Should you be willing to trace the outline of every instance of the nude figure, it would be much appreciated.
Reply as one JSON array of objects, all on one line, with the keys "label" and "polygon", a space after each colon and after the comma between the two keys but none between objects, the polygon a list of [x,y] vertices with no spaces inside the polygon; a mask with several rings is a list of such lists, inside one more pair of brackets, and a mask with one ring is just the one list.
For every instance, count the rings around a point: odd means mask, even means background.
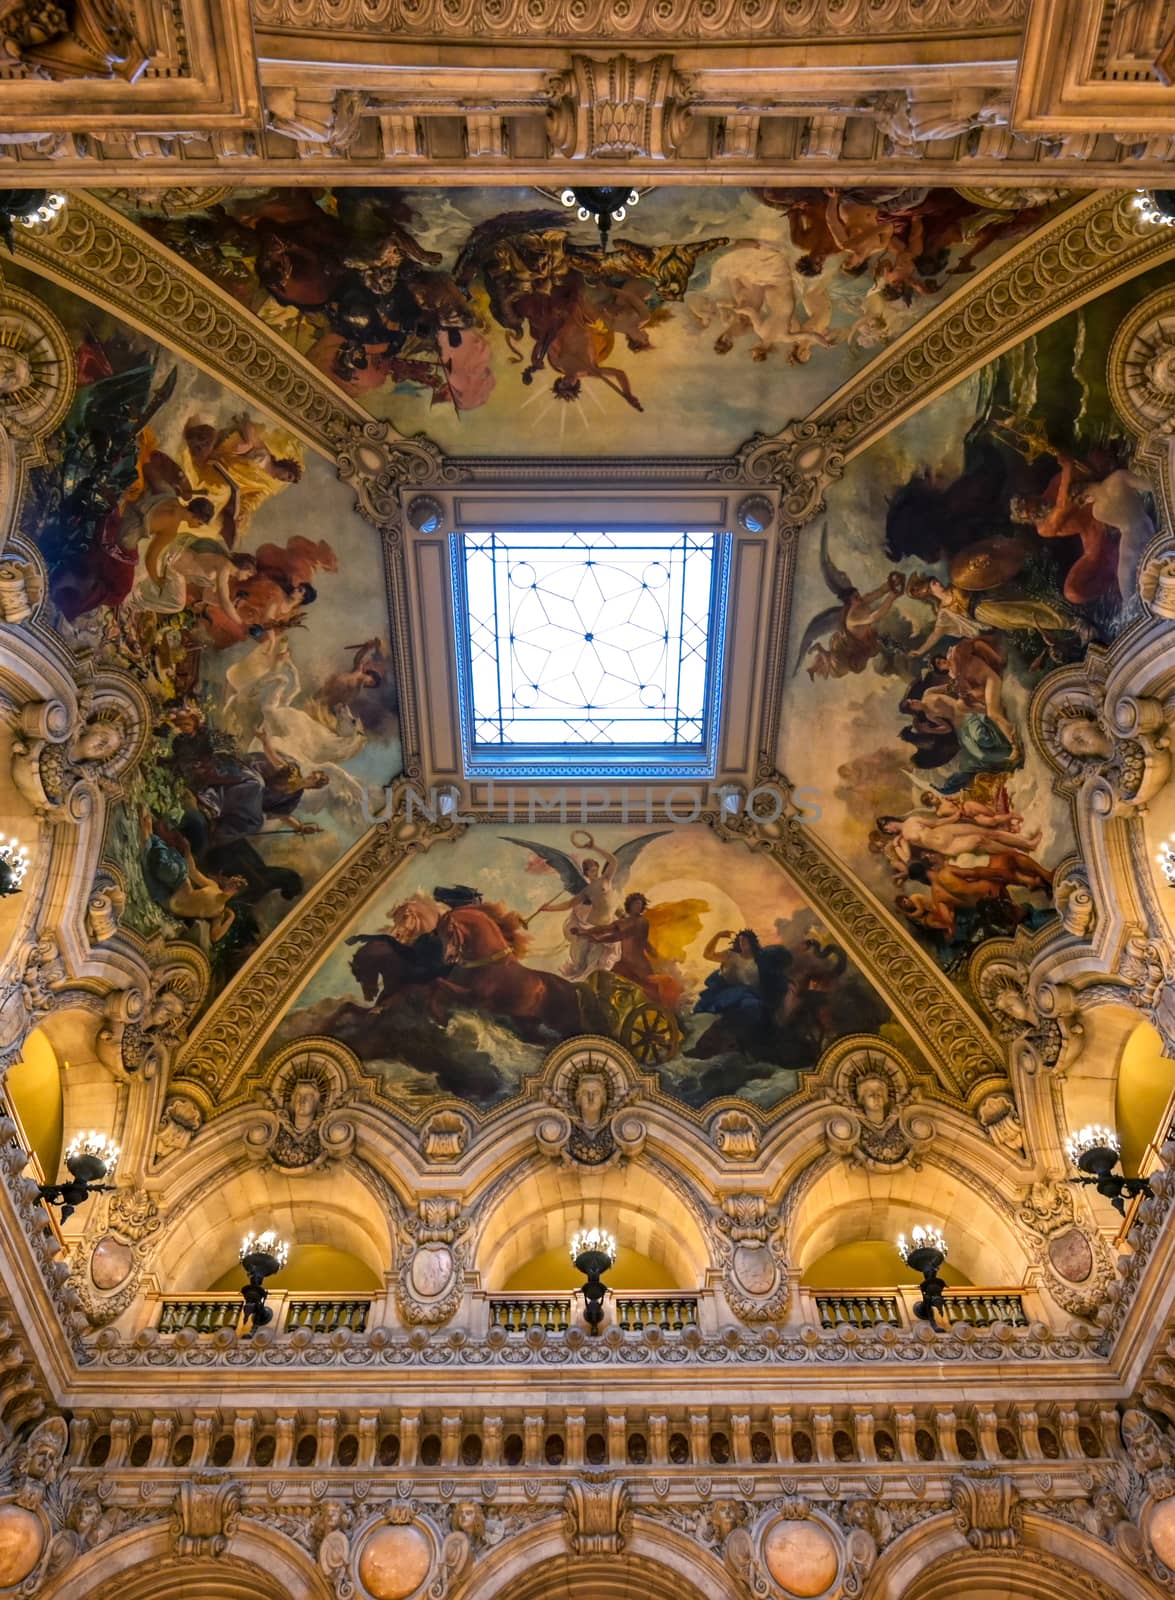
[{"label": "nude figure", "polygon": [[914,846],[952,859],[967,854],[991,854],[1006,850],[1019,851],[1034,849],[1041,842],[1040,829],[1029,835],[1008,827],[986,827],[971,819],[949,819],[916,811],[904,817],[882,816],[877,818],[877,829],[895,842],[892,847],[895,859],[909,863]]}]

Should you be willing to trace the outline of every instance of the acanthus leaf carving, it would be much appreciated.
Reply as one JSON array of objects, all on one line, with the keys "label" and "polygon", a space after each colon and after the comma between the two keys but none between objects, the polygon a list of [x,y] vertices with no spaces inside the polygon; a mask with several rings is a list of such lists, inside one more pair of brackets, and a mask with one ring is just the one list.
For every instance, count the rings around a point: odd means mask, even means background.
[{"label": "acanthus leaf carving", "polygon": [[971,1546],[978,1550],[1013,1549],[1019,1542],[1022,1530],[1023,1514],[1019,1491],[1013,1479],[1004,1473],[985,1476],[973,1472],[951,1478],[950,1497],[957,1525]]},{"label": "acanthus leaf carving", "polygon": [[604,60],[581,54],[572,54],[570,69],[553,77],[549,85],[548,136],[555,152],[566,159],[660,159],[674,155],[689,132],[691,89],[687,77],[677,71],[669,54],[640,59],[620,53]]},{"label": "acanthus leaf carving", "polygon": [[630,1491],[622,1480],[603,1482],[575,1479],[567,1486],[563,1507],[564,1525],[569,1546],[576,1556],[619,1555],[624,1549],[630,1532],[632,1515]]},{"label": "acanthus leaf carving", "polygon": [[240,1485],[218,1473],[197,1471],[181,1484],[172,1505],[171,1546],[174,1554],[181,1557],[218,1557],[224,1553],[239,1523],[243,1490]]}]

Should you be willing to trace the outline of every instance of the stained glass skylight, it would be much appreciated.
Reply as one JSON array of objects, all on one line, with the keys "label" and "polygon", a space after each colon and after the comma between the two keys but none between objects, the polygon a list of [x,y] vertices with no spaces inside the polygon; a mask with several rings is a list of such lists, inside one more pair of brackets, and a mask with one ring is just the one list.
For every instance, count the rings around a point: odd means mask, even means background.
[{"label": "stained glass skylight", "polygon": [[490,776],[713,776],[731,536],[723,533],[610,529],[606,531],[468,531],[453,535],[452,563],[461,675],[462,730],[467,772]]}]

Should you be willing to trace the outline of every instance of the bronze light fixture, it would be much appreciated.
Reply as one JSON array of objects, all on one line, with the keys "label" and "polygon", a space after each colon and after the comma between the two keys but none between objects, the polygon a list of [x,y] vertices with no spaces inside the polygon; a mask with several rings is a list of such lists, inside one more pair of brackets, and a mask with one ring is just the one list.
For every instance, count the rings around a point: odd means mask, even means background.
[{"label": "bronze light fixture", "polygon": [[603,1274],[615,1263],[617,1252],[616,1240],[602,1228],[578,1231],[571,1240],[570,1253],[576,1269],[584,1275],[586,1281],[581,1291],[584,1299],[584,1315],[591,1335],[598,1334],[604,1318],[604,1300],[608,1290],[601,1280]]},{"label": "bronze light fixture", "polygon": [[240,1290],[244,1306],[242,1321],[251,1325],[251,1332],[269,1324],[273,1317],[273,1310],[265,1304],[269,1296],[262,1280],[277,1273],[288,1260],[289,1244],[281,1240],[274,1230],[268,1230],[259,1234],[249,1233],[241,1240],[240,1261],[248,1276],[248,1281]]},{"label": "bronze light fixture", "polygon": [[46,1203],[61,1206],[60,1220],[63,1224],[93,1193],[112,1190],[114,1185],[100,1181],[113,1173],[119,1154],[119,1147],[95,1130],[75,1137],[66,1151],[65,1164],[72,1177],[63,1183],[39,1185],[40,1196]]},{"label": "bronze light fixture", "polygon": [[897,1240],[898,1253],[906,1264],[922,1274],[921,1298],[913,1307],[914,1315],[937,1328],[937,1316],[946,1314],[944,1297],[945,1283],[938,1274],[948,1252],[947,1242],[942,1232],[933,1226],[916,1225],[912,1229],[909,1241],[903,1233]]},{"label": "bronze light fixture", "polygon": [[27,848],[21,846],[15,837],[10,839],[0,835],[0,898],[19,893],[27,871],[29,858]]},{"label": "bronze light fixture", "polygon": [[1114,1130],[1096,1125],[1089,1125],[1072,1134],[1066,1142],[1066,1154],[1081,1175],[1068,1179],[1072,1183],[1093,1184],[1100,1195],[1107,1199],[1120,1214],[1125,1216],[1124,1199],[1151,1192],[1150,1179],[1145,1177],[1129,1177],[1113,1172],[1119,1158],[1120,1144]]}]

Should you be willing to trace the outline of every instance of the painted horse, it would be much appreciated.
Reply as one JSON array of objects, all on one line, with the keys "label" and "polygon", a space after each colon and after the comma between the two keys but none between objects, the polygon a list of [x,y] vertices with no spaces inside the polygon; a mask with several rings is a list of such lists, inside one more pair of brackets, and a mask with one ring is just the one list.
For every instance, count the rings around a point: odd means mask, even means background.
[{"label": "painted horse", "polygon": [[531,1042],[543,1042],[552,1033],[561,1039],[592,1030],[596,1022],[591,995],[561,976],[527,967],[517,957],[513,926],[484,905],[469,905],[449,911],[436,927],[450,970],[433,984],[429,1003],[438,1021],[442,1019],[444,1002],[450,1007],[469,1006],[507,1019],[521,1038]]}]

